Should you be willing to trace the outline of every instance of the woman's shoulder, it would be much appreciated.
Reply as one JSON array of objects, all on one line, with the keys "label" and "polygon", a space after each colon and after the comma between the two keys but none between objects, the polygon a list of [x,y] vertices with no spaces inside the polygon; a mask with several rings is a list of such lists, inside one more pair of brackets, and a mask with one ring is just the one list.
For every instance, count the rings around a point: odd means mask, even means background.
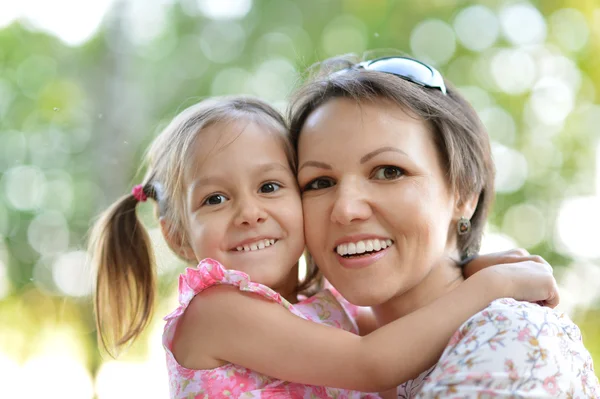
[{"label": "woman's shoulder", "polygon": [[476,314],[461,326],[451,339],[447,349],[460,350],[461,347],[473,346],[472,352],[488,348],[494,351],[506,352],[509,347],[518,347],[531,350],[539,350],[543,353],[552,353],[560,348],[562,356],[567,356],[567,352],[573,353],[578,352],[590,357],[582,342],[582,336],[579,328],[565,313],[533,303],[518,301],[511,298],[503,298],[491,302],[489,306]]},{"label": "woman's shoulder", "polygon": [[494,326],[503,330],[513,330],[509,327],[533,327],[542,330],[554,329],[561,332],[556,335],[560,338],[564,337],[576,341],[581,341],[581,333],[578,327],[572,321],[566,313],[533,303],[520,301],[510,298],[503,298],[491,302],[489,306],[475,315],[461,326],[461,330],[466,332],[470,329],[475,328],[482,328]]},{"label": "woman's shoulder", "polygon": [[434,393],[442,395],[453,390],[460,394],[469,392],[468,398],[487,389],[491,392],[510,392],[516,396],[525,395],[544,397],[599,397],[600,388],[594,369],[591,356],[583,344],[580,330],[566,314],[546,307],[506,298],[494,301],[486,308],[473,316],[459,328],[452,338],[435,368],[428,377],[421,391],[423,395]]}]

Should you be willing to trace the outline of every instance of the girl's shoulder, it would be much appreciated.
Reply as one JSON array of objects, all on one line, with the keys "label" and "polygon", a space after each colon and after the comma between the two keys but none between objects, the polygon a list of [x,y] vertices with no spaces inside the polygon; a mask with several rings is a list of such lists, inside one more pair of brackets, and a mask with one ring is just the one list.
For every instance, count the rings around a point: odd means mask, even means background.
[{"label": "girl's shoulder", "polygon": [[[206,258],[193,268],[189,267],[179,276],[178,287],[178,296],[179,306],[164,318],[166,323],[163,340],[166,345],[173,339],[177,322],[191,305],[203,309],[206,316],[220,312],[218,304],[223,303],[224,298],[238,292],[251,294],[268,301],[277,303],[291,312],[302,318],[307,318],[281,295],[269,287],[262,284],[251,281],[249,275],[240,271],[226,268],[216,260]],[[202,297],[200,301],[193,301],[198,295],[209,289],[213,288]]]},{"label": "girl's shoulder", "polygon": [[276,302],[287,308],[291,308],[291,304],[284,298],[276,292],[267,286],[251,281],[249,276],[245,273],[237,270],[227,269],[217,261],[208,258],[203,260],[194,268],[186,268],[184,272],[179,276],[178,293],[178,297],[180,306],[173,312],[165,317],[167,321],[176,317],[182,314],[195,296],[211,287],[220,286],[229,286],[234,287],[238,290],[244,292],[252,293],[274,302]]}]

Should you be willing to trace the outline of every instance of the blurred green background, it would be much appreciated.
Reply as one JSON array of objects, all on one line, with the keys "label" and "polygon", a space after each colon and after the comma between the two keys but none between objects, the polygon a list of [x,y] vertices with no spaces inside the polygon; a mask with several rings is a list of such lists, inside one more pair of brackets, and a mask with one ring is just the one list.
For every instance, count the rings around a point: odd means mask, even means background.
[{"label": "blurred green background", "polygon": [[586,344],[596,361],[596,372],[600,375],[600,104],[600,4],[597,0],[505,1],[422,0],[418,1],[270,0],[156,0],[42,1],[0,2],[0,398],[48,397],[70,399],[163,398],[169,395],[161,343],[162,317],[173,308],[176,276],[181,266],[165,249],[148,205],[139,206],[158,248],[161,301],[155,319],[145,335],[116,362],[97,350],[90,295],[92,280],[85,250],[87,232],[97,213],[141,179],[138,170],[142,152],[162,126],[182,108],[208,96],[241,93],[258,95],[284,110],[289,92],[300,83],[306,67],[329,56],[352,52],[371,57],[400,51],[436,65],[473,103],[490,132],[497,169],[497,198],[484,243],[484,253],[518,246],[543,256],[554,265],[562,291],[562,308],[581,326]]}]

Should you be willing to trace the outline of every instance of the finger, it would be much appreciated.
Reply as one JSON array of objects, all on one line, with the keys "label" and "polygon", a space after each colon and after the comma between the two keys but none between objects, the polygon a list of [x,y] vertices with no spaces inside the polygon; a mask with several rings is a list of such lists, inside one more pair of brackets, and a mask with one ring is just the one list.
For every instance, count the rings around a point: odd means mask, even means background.
[{"label": "finger", "polygon": [[517,248],[507,251],[508,256],[509,255],[522,257],[526,257],[530,256],[530,254],[526,249],[522,248]]},{"label": "finger", "polygon": [[548,298],[544,301],[544,305],[553,309],[560,303],[560,297],[558,289],[556,285],[555,285]]},{"label": "finger", "polygon": [[530,260],[534,261],[534,262],[543,264],[550,265],[544,258],[538,255],[530,255],[525,258],[528,258]]}]

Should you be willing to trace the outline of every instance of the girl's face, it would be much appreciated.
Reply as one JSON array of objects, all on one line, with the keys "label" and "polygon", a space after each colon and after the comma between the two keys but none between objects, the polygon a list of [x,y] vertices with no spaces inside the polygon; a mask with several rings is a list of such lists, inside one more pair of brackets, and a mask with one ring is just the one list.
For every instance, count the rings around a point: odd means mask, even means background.
[{"label": "girl's face", "polygon": [[304,249],[302,207],[296,180],[287,158],[282,137],[251,121],[237,121],[226,123],[217,123],[202,130],[193,146],[192,161],[187,168],[184,179],[186,188],[185,219],[190,246],[196,259],[213,258],[228,268],[246,272],[253,281],[290,293],[295,289],[298,279],[296,264]]},{"label": "girl's face", "polygon": [[383,101],[359,104],[350,99],[338,98],[329,101],[314,111],[308,118],[301,132],[298,148],[299,154],[299,184],[301,189],[305,220],[305,236],[308,249],[327,279],[352,303],[365,306],[378,305],[409,291],[420,283],[444,259],[456,253],[454,222],[461,216],[455,206],[456,200],[448,188],[431,133],[424,122],[408,115],[399,106]]}]

